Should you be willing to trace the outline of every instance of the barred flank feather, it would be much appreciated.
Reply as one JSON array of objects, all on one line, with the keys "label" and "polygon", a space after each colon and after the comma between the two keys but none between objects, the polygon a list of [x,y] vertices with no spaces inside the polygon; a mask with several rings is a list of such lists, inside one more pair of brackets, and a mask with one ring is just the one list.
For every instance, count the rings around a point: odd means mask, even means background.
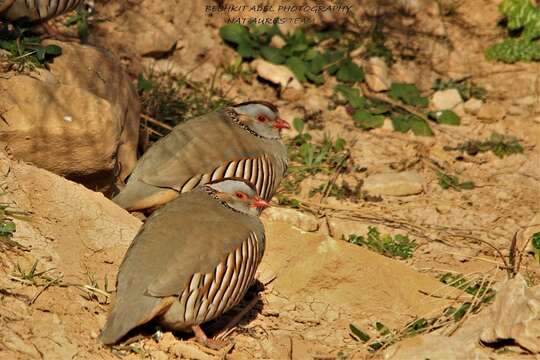
[{"label": "barred flank feather", "polygon": [[248,239],[244,242],[210,273],[204,274],[196,273],[192,275],[189,284],[179,297],[179,302],[167,313],[162,317],[162,322],[172,327],[189,328],[189,326],[203,323],[213,319],[226,312],[240,302],[255,277],[255,272],[261,259],[261,252],[259,246],[259,240],[253,232]]},{"label": "barred flank feather", "polygon": [[24,18],[37,22],[47,20],[73,10],[83,2],[83,0],[0,0],[0,17],[12,21]]}]

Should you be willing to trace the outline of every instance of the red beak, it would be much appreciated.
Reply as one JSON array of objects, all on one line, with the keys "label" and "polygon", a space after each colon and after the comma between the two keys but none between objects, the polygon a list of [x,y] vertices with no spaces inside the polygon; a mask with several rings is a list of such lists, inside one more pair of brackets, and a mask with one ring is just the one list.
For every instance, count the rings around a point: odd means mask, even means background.
[{"label": "red beak", "polygon": [[271,205],[270,204],[270,203],[263,199],[257,196],[256,195],[253,199],[252,203],[252,207],[259,208],[263,209]]},{"label": "red beak", "polygon": [[274,124],[274,127],[280,129],[290,129],[290,127],[289,123],[284,120],[280,118],[277,118]]}]

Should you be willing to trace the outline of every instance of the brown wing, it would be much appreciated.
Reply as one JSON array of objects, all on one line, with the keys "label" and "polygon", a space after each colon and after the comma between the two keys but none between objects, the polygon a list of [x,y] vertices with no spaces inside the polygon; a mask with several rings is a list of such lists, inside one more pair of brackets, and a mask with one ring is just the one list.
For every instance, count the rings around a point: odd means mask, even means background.
[{"label": "brown wing", "polygon": [[232,161],[260,156],[263,152],[257,138],[230,122],[222,112],[215,112],[187,122],[176,127],[172,132],[152,146],[139,161],[132,175],[133,178],[153,186],[173,188],[179,191],[182,186],[191,179],[199,175],[210,173],[220,166]]}]

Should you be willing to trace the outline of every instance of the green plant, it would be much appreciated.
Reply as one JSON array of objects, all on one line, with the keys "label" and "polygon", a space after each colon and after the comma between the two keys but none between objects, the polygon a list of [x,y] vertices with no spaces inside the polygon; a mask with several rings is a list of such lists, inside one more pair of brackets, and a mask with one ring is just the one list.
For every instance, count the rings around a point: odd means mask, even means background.
[{"label": "green plant", "polygon": [[283,195],[279,195],[277,196],[278,200],[278,204],[281,205],[287,206],[293,208],[300,208],[300,201],[296,199],[292,198]]},{"label": "green plant", "polygon": [[386,40],[386,36],[382,31],[380,22],[376,21],[372,31],[371,36],[366,45],[366,50],[364,54],[364,58],[377,57],[381,58],[390,66],[394,63],[394,59],[393,55],[391,51],[385,44]]},{"label": "green plant", "polygon": [[458,288],[473,296],[473,301],[466,301],[455,306],[449,306],[440,313],[432,317],[421,317],[409,322],[399,330],[392,330],[380,322],[374,322],[373,327],[376,332],[377,336],[373,337],[353,324],[348,325],[352,337],[356,340],[367,344],[371,351],[377,351],[385,348],[401,339],[423,333],[428,333],[457,322],[461,320],[468,314],[475,313],[479,311],[481,307],[493,301],[496,295],[495,291],[487,285],[489,283],[484,279],[467,279],[459,274],[452,274],[448,273],[441,276],[441,281],[447,285]]},{"label": "green plant", "polygon": [[452,188],[457,191],[474,189],[475,185],[473,181],[468,181],[460,182],[458,177],[446,174],[437,170],[438,182],[441,188],[446,189]]},{"label": "green plant", "polygon": [[456,321],[461,320],[466,313],[473,311],[477,311],[482,305],[493,301],[496,295],[496,290],[486,286],[486,283],[482,280],[474,280],[466,279],[463,275],[458,274],[447,273],[441,276],[440,281],[448,285],[462,290],[478,299],[477,301],[473,302],[468,301],[463,303],[456,307],[452,306],[445,309],[444,314],[451,317]]},{"label": "green plant", "polygon": [[16,230],[16,226],[13,220],[10,216],[10,212],[9,205],[5,203],[0,203],[0,238],[6,238],[8,239],[12,237]]},{"label": "green plant", "polygon": [[473,140],[467,141],[455,147],[444,146],[444,149],[448,151],[456,150],[467,153],[469,155],[474,156],[481,152],[485,152],[490,151],[498,157],[503,158],[512,154],[523,153],[523,147],[515,137],[499,134],[495,132],[491,134],[490,138],[483,141],[477,140]]},{"label": "green plant", "polygon": [[[356,46],[358,41],[343,29],[319,29],[312,27],[300,27],[290,34],[283,34],[276,25],[251,25],[247,27],[240,24],[228,24],[220,27],[219,34],[223,40],[234,46],[239,55],[244,59],[252,59],[261,57],[270,62],[277,64],[284,64],[293,72],[299,81],[304,82],[308,81],[320,86],[325,82],[324,75],[325,71],[329,76],[335,76],[338,81],[352,83],[364,80],[364,74],[361,68],[353,62],[349,56],[350,51]],[[273,36],[281,37],[286,44],[281,48],[271,47],[270,43]],[[325,40],[330,40],[331,46],[322,49],[321,44]]]},{"label": "green plant", "polygon": [[347,171],[352,163],[350,159],[345,140],[338,138],[334,140],[325,135],[322,144],[315,143],[311,141],[312,137],[306,130],[306,125],[304,121],[298,117],[293,120],[293,127],[297,132],[295,136],[288,145],[289,158],[291,163],[288,169],[288,177],[282,181],[281,187],[285,194],[295,194],[299,192],[299,185],[307,176],[319,173],[330,174],[339,171]]},{"label": "green plant", "polygon": [[[356,126],[365,130],[381,127],[388,116],[391,119],[394,130],[403,133],[411,131],[416,135],[427,136],[432,136],[433,133],[428,123],[422,118],[415,114],[406,111],[389,103],[375,99],[369,99],[364,96],[361,96],[359,90],[343,84],[338,84],[335,88],[336,93],[340,94],[345,100],[348,112],[351,113]],[[427,98],[421,96],[419,90],[412,84],[394,83],[388,93],[389,97],[410,106],[426,107],[428,102]]]},{"label": "green plant", "polygon": [[519,33],[519,35],[508,38],[499,43],[490,46],[486,51],[486,57],[491,60],[498,60],[509,63],[513,63],[519,61],[531,61],[540,60],[540,43],[537,41],[540,36],[540,7],[533,5],[530,0],[503,0],[499,6],[500,11],[505,17],[507,21],[507,27],[510,32]]},{"label": "green plant", "polygon": [[369,227],[367,235],[365,237],[354,234],[350,235],[347,242],[361,246],[365,246],[371,250],[389,257],[398,257],[402,259],[407,259],[411,257],[416,247],[416,243],[414,240],[410,240],[408,236],[399,234],[392,236],[388,234],[382,235],[376,227]]},{"label": "green plant", "polygon": [[535,259],[539,262],[540,262],[540,232],[537,232],[533,234],[531,238],[531,243]]},{"label": "green plant", "polygon": [[28,31],[27,29],[14,28],[12,31],[8,30],[7,26],[3,27],[0,24],[0,48],[5,50],[9,53],[8,58],[12,68],[17,71],[31,71],[37,68],[47,68],[47,63],[57,56],[61,55],[62,50],[59,46],[52,44],[43,46],[39,37],[27,35]]},{"label": "green plant", "polygon": [[450,80],[436,79],[433,84],[432,87],[433,90],[438,91],[450,89],[456,89],[459,93],[461,97],[464,101],[474,98],[482,100],[486,98],[487,93],[486,89],[471,82],[465,79],[456,81]]},{"label": "green plant", "polygon": [[237,57],[237,58],[223,68],[224,73],[229,75],[234,79],[238,78],[242,78],[245,82],[250,82],[250,78],[252,74],[248,67],[244,66],[244,64],[241,57]]},{"label": "green plant", "polygon": [[460,119],[458,115],[456,114],[451,110],[444,109],[446,110],[440,110],[436,111],[428,112],[428,117],[434,120],[438,123],[440,124],[455,125],[460,125]]},{"label": "green plant", "polygon": [[338,185],[332,182],[322,184],[319,186],[310,190],[309,195],[311,198],[317,194],[324,196],[327,194],[327,196],[333,197],[339,200],[350,199],[354,202],[357,202],[358,199],[363,198],[361,190],[361,185],[359,182],[353,189],[346,181],[342,181],[341,185]]},{"label": "green plant", "polygon": [[410,322],[400,331],[392,330],[382,323],[378,321],[373,324],[374,329],[377,333],[377,337],[374,339],[366,333],[353,324],[349,324],[349,329],[354,339],[367,344],[370,351],[377,351],[394,343],[400,339],[400,338],[413,336],[420,333],[425,332],[439,319],[435,318],[431,319],[419,318]]},{"label": "green plant", "polygon": [[90,29],[94,24],[105,21],[105,19],[97,18],[94,9],[86,8],[83,5],[76,9],[76,13],[68,18],[65,23],[66,26],[76,26],[77,32],[79,37],[83,42],[87,40],[89,33]]},{"label": "green plant", "polygon": [[50,269],[41,271],[37,271],[38,260],[36,260],[32,266],[28,270],[24,270],[19,263],[16,264],[13,271],[12,276],[20,280],[28,285],[41,286],[39,280],[43,280],[46,282],[50,282],[58,280],[45,275],[54,269]]},{"label": "green plant", "polygon": [[392,83],[391,87],[388,94],[390,97],[396,100],[399,100],[408,105],[424,107],[428,106],[428,98],[421,96],[420,92],[414,84],[398,83]]}]

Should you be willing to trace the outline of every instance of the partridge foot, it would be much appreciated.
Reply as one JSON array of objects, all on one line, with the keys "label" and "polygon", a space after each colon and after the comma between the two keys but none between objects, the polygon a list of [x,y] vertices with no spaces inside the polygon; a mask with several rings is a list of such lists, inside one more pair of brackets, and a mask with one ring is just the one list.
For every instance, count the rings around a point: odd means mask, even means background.
[{"label": "partridge foot", "polygon": [[44,33],[45,34],[41,35],[41,39],[53,39],[65,42],[69,41],[74,42],[80,42],[80,38],[63,34],[57,29],[52,25],[47,22],[44,22],[40,24],[43,29]]},{"label": "partridge foot", "polygon": [[229,343],[225,341],[208,338],[204,332],[200,327],[199,325],[198,325],[191,326],[196,338],[196,341],[205,346],[208,348],[215,350],[219,350],[223,348],[228,345],[229,345]]}]

